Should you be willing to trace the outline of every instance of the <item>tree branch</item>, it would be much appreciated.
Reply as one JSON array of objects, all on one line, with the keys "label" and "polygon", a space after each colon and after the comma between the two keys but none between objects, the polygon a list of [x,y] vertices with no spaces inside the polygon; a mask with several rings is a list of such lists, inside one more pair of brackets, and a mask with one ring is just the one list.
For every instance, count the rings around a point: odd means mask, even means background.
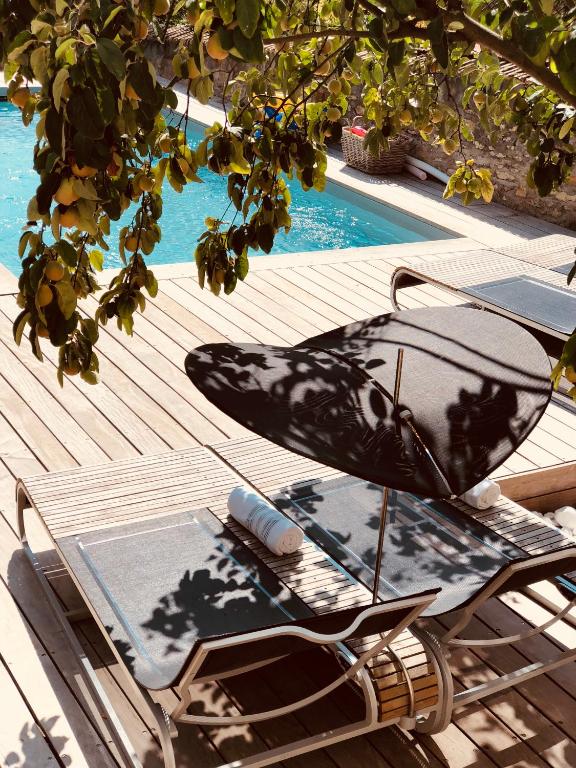
[{"label": "tree branch", "polygon": [[[267,38],[264,42],[268,44],[295,42],[302,42],[316,38],[330,36],[345,37],[351,39],[368,39],[374,37],[373,33],[367,31],[346,29],[347,28],[325,28],[325,29],[282,36],[274,38]],[[419,27],[414,24],[408,22],[400,23],[398,28],[387,33],[388,40],[396,40],[408,38],[423,40],[429,40],[429,34],[425,27]],[[459,32],[448,32],[449,39],[468,39]]]},{"label": "tree branch", "polygon": [[529,57],[509,41],[502,38],[487,28],[472,19],[462,12],[450,16],[450,20],[462,22],[463,28],[461,32],[471,43],[475,42],[491,50],[499,56],[509,62],[518,66],[528,75],[555,93],[569,105],[576,107],[576,95],[571,93],[565,88],[559,78],[552,73],[548,68],[539,66],[533,63]]}]

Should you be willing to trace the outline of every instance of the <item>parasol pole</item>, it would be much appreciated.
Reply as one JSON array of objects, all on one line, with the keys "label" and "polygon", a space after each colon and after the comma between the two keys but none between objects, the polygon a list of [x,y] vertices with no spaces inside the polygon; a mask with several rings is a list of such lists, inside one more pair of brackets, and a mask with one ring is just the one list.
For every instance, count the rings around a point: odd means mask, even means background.
[{"label": "parasol pole", "polygon": [[[387,486],[383,488],[383,496],[380,514],[379,534],[377,548],[372,603],[374,604],[378,603],[379,583],[384,545],[386,524],[387,523],[389,496],[390,490]],[[393,400],[393,407],[394,413],[397,409],[399,400],[404,350],[401,348],[398,349]]]}]

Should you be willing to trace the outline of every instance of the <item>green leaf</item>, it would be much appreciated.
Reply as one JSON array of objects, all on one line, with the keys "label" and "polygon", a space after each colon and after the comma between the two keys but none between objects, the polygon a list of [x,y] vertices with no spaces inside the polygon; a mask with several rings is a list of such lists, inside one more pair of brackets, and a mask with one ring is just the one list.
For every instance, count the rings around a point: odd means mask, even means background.
[{"label": "green leaf", "polygon": [[114,19],[119,13],[125,9],[123,5],[119,6],[118,6],[112,10],[106,19],[103,26],[103,30],[107,28],[107,27]]},{"label": "green leaf", "polygon": [[573,116],[565,122],[561,127],[558,134],[558,139],[563,140],[571,131],[576,119],[576,116]]},{"label": "green leaf", "polygon": [[437,60],[444,69],[449,65],[449,53],[448,44],[443,22],[443,17],[439,15],[428,24],[427,30],[429,34],[431,47],[434,54]]},{"label": "green leaf", "polygon": [[416,4],[414,0],[391,0],[392,5],[397,12],[401,15],[408,15],[414,12],[417,8]]},{"label": "green leaf", "polygon": [[90,371],[81,371],[79,375],[82,380],[89,384],[94,385],[98,383],[98,376],[94,372],[89,370]]},{"label": "green leaf", "polygon": [[68,101],[66,108],[66,113],[70,122],[81,134],[89,138],[96,139],[102,138],[104,134],[105,124],[94,92],[88,88],[84,88],[73,92]]},{"label": "green leaf", "polygon": [[47,112],[45,118],[45,133],[50,146],[56,153],[60,154],[62,146],[62,133],[63,123],[60,114],[52,107],[50,107]]},{"label": "green leaf", "polygon": [[259,32],[253,34],[251,38],[246,37],[243,33],[239,26],[234,29],[233,42],[234,40],[234,46],[244,61],[249,62],[258,63],[264,61],[264,52],[262,38]]},{"label": "green leaf", "polygon": [[62,92],[64,85],[69,78],[69,71],[66,67],[59,69],[54,79],[52,86],[52,92],[55,109],[60,112]]},{"label": "green leaf", "polygon": [[24,311],[20,312],[13,324],[13,333],[14,339],[17,345],[20,345],[24,330],[26,325],[28,321],[32,314],[27,310],[22,310]]},{"label": "green leaf", "polygon": [[94,270],[98,271],[102,271],[104,262],[104,255],[101,250],[96,249],[92,249],[88,254],[90,263]]},{"label": "green leaf", "polygon": [[157,280],[155,276],[151,270],[146,270],[145,283],[145,287],[150,297],[155,298],[158,292],[158,284]]},{"label": "green leaf", "polygon": [[72,38],[67,38],[64,42],[60,44],[55,53],[55,57],[57,61],[62,60],[66,61],[69,64],[75,64],[75,54],[74,49],[77,43],[76,39]]},{"label": "green leaf", "polygon": [[43,84],[48,80],[48,58],[49,50],[47,46],[42,46],[35,49],[30,56],[30,64],[36,79]]},{"label": "green leaf", "polygon": [[83,333],[87,337],[91,344],[95,344],[97,342],[99,335],[97,323],[91,318],[84,318],[81,322],[81,328]]},{"label": "green leaf", "polygon": [[155,97],[155,86],[146,61],[138,61],[131,65],[128,71],[128,80],[132,85],[137,94],[145,101],[152,102]]},{"label": "green leaf", "polygon": [[76,250],[67,240],[59,240],[55,246],[60,256],[66,265],[71,268],[75,268],[77,264],[77,258],[78,258]]},{"label": "green leaf", "polygon": [[258,243],[260,247],[266,253],[270,253],[273,246],[274,240],[274,232],[273,227],[269,224],[263,224],[257,228],[257,237]]},{"label": "green leaf", "polygon": [[77,298],[74,289],[70,283],[66,281],[61,281],[54,286],[57,293],[57,299],[58,305],[62,314],[66,320],[70,319],[76,310],[77,302]]},{"label": "green leaf", "polygon": [[126,65],[124,55],[118,46],[111,40],[107,38],[99,38],[96,43],[96,47],[103,64],[114,77],[119,81],[124,78],[126,71]]},{"label": "green leaf", "polygon": [[252,38],[258,26],[258,22],[260,17],[260,4],[259,0],[237,0],[236,7],[236,14],[240,29],[246,38]]},{"label": "green leaf", "polygon": [[241,255],[237,258],[235,266],[235,271],[237,276],[240,280],[244,280],[248,274],[249,270],[249,262],[247,254],[247,249],[244,249]]}]

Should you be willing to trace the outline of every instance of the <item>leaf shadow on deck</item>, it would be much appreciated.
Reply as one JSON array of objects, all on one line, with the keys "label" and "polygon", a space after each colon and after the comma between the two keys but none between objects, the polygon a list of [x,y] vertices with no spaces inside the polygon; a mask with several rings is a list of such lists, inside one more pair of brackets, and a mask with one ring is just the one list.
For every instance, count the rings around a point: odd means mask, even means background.
[{"label": "leaf shadow on deck", "polygon": [[59,756],[59,765],[66,766],[71,765],[71,760],[64,752],[68,739],[64,737],[51,737],[51,731],[58,720],[57,716],[36,722],[32,721],[23,725],[20,731],[18,749],[4,754],[0,753],[0,762],[3,768],[39,768],[40,762],[44,765],[46,760],[54,759],[50,752]]}]

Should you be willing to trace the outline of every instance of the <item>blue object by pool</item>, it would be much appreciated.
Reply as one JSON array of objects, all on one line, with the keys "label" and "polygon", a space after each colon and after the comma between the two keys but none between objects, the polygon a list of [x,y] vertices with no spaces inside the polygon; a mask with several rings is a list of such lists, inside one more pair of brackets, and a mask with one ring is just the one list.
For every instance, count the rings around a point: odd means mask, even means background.
[{"label": "blue object by pool", "polygon": [[[273,254],[357,247],[450,238],[450,233],[332,183],[328,184],[326,192],[303,191],[295,179],[290,184],[292,195],[291,212],[293,223],[290,233],[277,235]],[[19,272],[18,242],[26,217],[26,207],[38,184],[37,174],[32,169],[32,152],[35,139],[34,127],[23,127],[19,110],[7,102],[0,102],[0,243],[0,262],[15,273]],[[205,229],[204,220],[207,215],[217,216],[223,214],[227,204],[226,179],[218,177],[208,171],[200,171],[204,184],[191,184],[179,195],[165,182],[164,212],[161,221],[162,241],[148,258],[150,264],[192,261],[198,237]],[[115,266],[121,263],[117,254],[117,235],[119,228],[131,221],[133,210],[120,221],[112,223],[105,266]],[[194,122],[189,129],[190,143],[195,146],[203,136],[203,128]]]}]

